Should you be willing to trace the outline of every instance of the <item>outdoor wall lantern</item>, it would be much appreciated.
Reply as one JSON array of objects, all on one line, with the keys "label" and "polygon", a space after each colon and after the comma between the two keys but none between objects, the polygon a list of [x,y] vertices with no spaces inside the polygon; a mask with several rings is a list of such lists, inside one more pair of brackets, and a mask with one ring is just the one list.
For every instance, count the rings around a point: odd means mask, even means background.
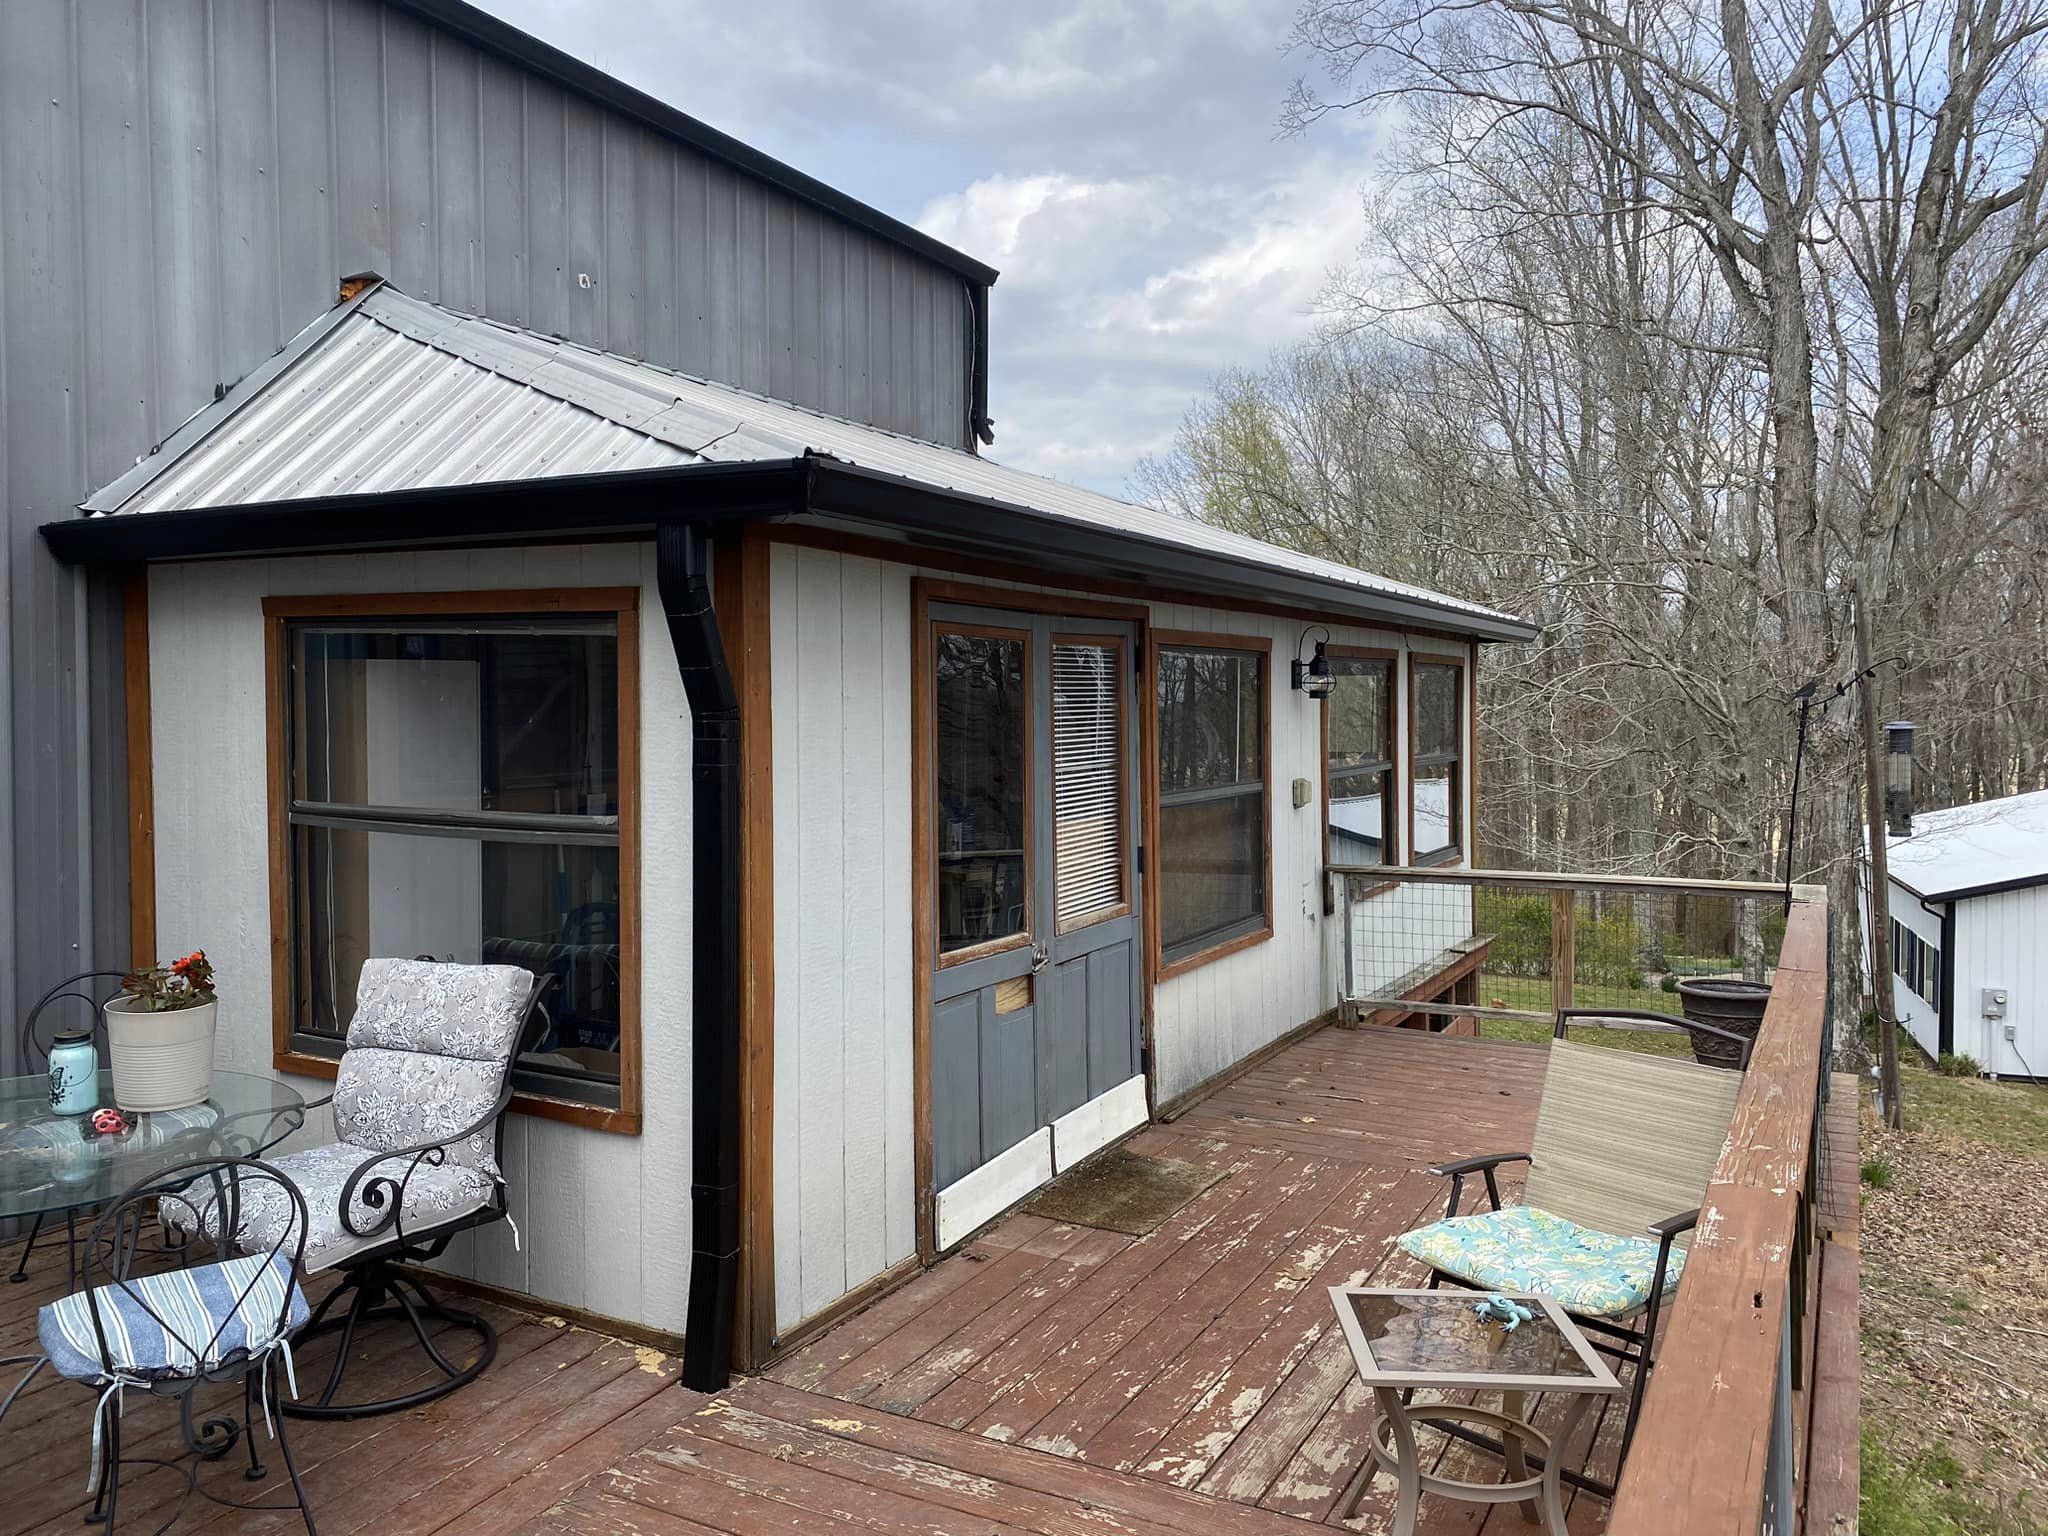
[{"label": "outdoor wall lantern", "polygon": [[[1334,681],[1326,655],[1328,631],[1320,626],[1311,626],[1304,630],[1297,644],[1297,652],[1292,664],[1292,687],[1312,699],[1319,700],[1328,696],[1333,689]],[[1306,643],[1309,635],[1320,628],[1324,637],[1315,643],[1312,658],[1304,661],[1301,654],[1302,645]]]}]

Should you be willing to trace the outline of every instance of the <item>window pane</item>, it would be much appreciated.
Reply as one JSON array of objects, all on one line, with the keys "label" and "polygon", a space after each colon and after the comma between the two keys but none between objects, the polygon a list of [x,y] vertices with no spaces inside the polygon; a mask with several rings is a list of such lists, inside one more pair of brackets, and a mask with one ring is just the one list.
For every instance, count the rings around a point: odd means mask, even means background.
[{"label": "window pane", "polygon": [[1160,785],[1163,792],[1263,780],[1263,724],[1259,657],[1241,652],[1198,652],[1165,648],[1161,651],[1158,685],[1160,713]]},{"label": "window pane", "polygon": [[1053,713],[1056,921],[1061,932],[1123,905],[1126,831],[1121,694],[1123,683],[1122,649],[1114,646],[1064,643],[1053,645]]},{"label": "window pane", "polygon": [[1418,664],[1414,670],[1417,755],[1455,754],[1461,751],[1461,732],[1459,726],[1460,668],[1435,664]]},{"label": "window pane", "polygon": [[1380,863],[1391,857],[1387,834],[1386,813],[1392,802],[1390,770],[1355,770],[1344,774],[1332,773],[1328,811],[1330,834],[1330,857],[1334,863]]},{"label": "window pane", "polygon": [[1193,946],[1203,939],[1264,916],[1264,793],[1253,792],[1167,805],[1161,807],[1161,944],[1167,952]]},{"label": "window pane", "polygon": [[1414,796],[1414,855],[1421,857],[1460,845],[1460,809],[1457,791],[1458,765],[1454,762],[1418,766],[1415,773]]},{"label": "window pane", "polygon": [[1384,661],[1340,657],[1329,660],[1334,681],[1326,709],[1331,772],[1344,768],[1391,761],[1393,749],[1391,723],[1391,664]]},{"label": "window pane", "polygon": [[1027,830],[1025,804],[1028,715],[1024,641],[1013,638],[942,632],[936,638],[935,661],[938,928],[941,952],[949,952],[1026,931],[1025,849]]},{"label": "window pane", "polygon": [[535,624],[297,628],[293,646],[293,792],[296,799],[324,802],[581,815],[617,815],[617,638],[609,620]]},{"label": "window pane", "polygon": [[358,976],[365,958],[428,955],[446,961],[512,964],[556,979],[545,1000],[554,1028],[526,1065],[562,1075],[616,1082],[619,1074],[620,980],[619,854],[617,847],[500,841],[299,825],[293,829],[294,906],[300,930],[294,952],[300,1027],[339,1040],[353,1012]]}]

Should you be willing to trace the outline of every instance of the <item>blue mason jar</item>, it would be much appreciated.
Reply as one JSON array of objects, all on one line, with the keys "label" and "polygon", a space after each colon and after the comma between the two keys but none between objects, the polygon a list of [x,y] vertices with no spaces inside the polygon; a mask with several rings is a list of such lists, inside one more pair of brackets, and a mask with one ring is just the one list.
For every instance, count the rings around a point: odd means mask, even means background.
[{"label": "blue mason jar", "polygon": [[91,1032],[87,1029],[61,1033],[54,1039],[48,1058],[50,1104],[53,1113],[59,1115],[82,1115],[98,1107],[98,1059]]}]

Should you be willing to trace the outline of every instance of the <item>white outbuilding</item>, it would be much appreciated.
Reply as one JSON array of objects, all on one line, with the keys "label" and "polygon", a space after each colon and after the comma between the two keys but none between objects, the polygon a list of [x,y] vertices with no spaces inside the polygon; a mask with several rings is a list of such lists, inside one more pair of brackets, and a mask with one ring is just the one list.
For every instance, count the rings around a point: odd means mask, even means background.
[{"label": "white outbuilding", "polygon": [[1929,1055],[1952,1052],[1973,1057],[1990,1076],[2048,1079],[2048,851],[2048,789],[1913,816],[1910,835],[1888,841],[1895,1006],[1900,1021]]}]

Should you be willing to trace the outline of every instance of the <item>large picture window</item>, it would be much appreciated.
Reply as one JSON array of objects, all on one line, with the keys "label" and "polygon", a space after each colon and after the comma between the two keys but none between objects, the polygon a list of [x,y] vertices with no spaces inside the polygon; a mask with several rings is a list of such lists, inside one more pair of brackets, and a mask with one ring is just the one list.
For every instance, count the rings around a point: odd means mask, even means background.
[{"label": "large picture window", "polygon": [[1456,661],[1411,657],[1411,847],[1415,864],[1429,864],[1456,861],[1464,851],[1465,758],[1463,753],[1464,667]]},{"label": "large picture window", "polygon": [[638,1072],[632,992],[631,738],[634,624],[630,592],[584,611],[518,611],[516,594],[463,595],[457,606],[500,597],[506,611],[448,611],[424,598],[413,611],[375,612],[391,600],[313,600],[334,612],[292,612],[306,603],[273,600],[283,708],[276,772],[284,792],[283,885],[290,974],[288,1051],[317,1057],[339,1055],[365,959],[393,955],[516,965],[553,980],[545,999],[551,1027],[537,1050],[520,1059],[517,1082],[526,1094],[613,1110]]},{"label": "large picture window", "polygon": [[1380,864],[1397,862],[1400,852],[1395,812],[1398,805],[1395,777],[1394,661],[1392,655],[1332,650],[1327,657],[1333,681],[1324,712],[1328,862],[1342,864]]},{"label": "large picture window", "polygon": [[1267,651],[1165,642],[1158,652],[1159,925],[1162,960],[1169,965],[1271,929],[1268,907]]}]

